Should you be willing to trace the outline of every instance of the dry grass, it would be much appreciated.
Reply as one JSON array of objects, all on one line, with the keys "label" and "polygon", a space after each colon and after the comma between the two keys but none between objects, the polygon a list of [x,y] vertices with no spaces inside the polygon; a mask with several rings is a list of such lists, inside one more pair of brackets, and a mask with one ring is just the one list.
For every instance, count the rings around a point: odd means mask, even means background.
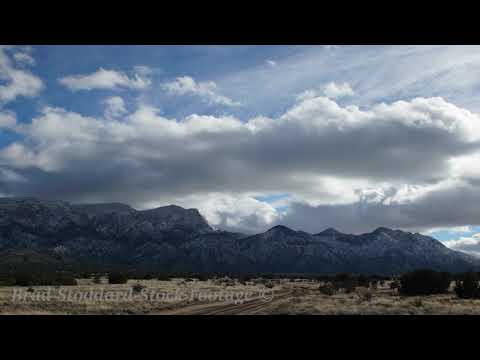
[{"label": "dry grass", "polygon": [[[13,301],[14,291],[19,290],[26,291],[28,288],[12,287],[0,287],[0,314],[155,314],[174,309],[190,306],[194,304],[208,303],[227,295],[226,301],[241,300],[241,295],[246,292],[255,293],[265,289],[264,285],[258,284],[242,285],[235,281],[186,281],[182,279],[174,279],[170,281],[150,280],[130,280],[125,284],[114,285],[108,284],[107,279],[102,279],[102,284],[94,284],[92,279],[78,279],[78,286],[47,287],[39,286],[32,287],[34,291],[28,294],[32,297],[47,293],[48,288],[54,295],[47,301],[29,298],[25,301]],[[105,293],[123,295],[127,294],[137,284],[142,284],[150,299],[146,300],[143,294],[139,294],[127,301],[82,301],[71,299],[73,301],[60,300],[60,291],[69,291],[73,293],[87,293],[92,289],[97,293],[103,289]],[[241,294],[235,298],[232,294]]]},{"label": "dry grass", "polygon": [[272,313],[295,314],[313,314],[336,315],[340,314],[363,315],[410,315],[437,314],[441,315],[454,314],[480,314],[480,300],[469,300],[459,299],[451,292],[447,294],[418,297],[403,297],[398,295],[396,291],[390,290],[388,282],[385,285],[376,289],[371,289],[357,288],[354,293],[346,294],[341,292],[331,296],[323,295],[319,292],[315,293],[316,284],[310,285],[310,291],[291,299],[288,304],[284,304]]},{"label": "dry grass", "polygon": [[[218,313],[283,314],[351,314],[377,315],[384,314],[480,314],[480,300],[469,300],[459,299],[452,293],[441,295],[418,297],[400,297],[396,291],[390,289],[388,283],[376,289],[357,288],[351,293],[338,292],[333,295],[322,294],[319,290],[319,282],[294,282],[281,280],[272,282],[274,294],[272,302],[254,302],[236,306],[223,300],[214,301],[210,298],[158,299],[149,302],[141,296],[129,301],[120,302],[110,301],[97,302],[63,301],[56,299],[49,301],[39,301],[29,300],[24,302],[12,301],[13,290],[21,288],[7,287],[0,287],[0,314],[173,314],[177,313],[188,314],[198,314],[207,313],[213,309]],[[130,280],[127,284],[117,285],[109,285],[104,278],[102,284],[94,284],[92,279],[79,279],[78,286],[68,287],[57,287],[55,291],[66,289],[76,292],[86,292],[92,289],[115,293],[125,293],[138,283],[144,286],[146,290],[155,293],[209,294],[234,293],[241,294],[247,292],[255,294],[270,290],[263,284],[253,281],[244,285],[234,281],[191,281],[187,282],[183,279],[174,279],[170,281],[148,280]],[[40,294],[48,289],[47,287],[33,287],[33,294]]]}]

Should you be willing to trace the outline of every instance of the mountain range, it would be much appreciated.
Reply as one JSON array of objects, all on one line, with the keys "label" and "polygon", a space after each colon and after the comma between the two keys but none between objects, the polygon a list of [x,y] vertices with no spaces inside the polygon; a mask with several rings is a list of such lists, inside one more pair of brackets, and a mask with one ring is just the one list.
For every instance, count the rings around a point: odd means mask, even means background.
[{"label": "mountain range", "polygon": [[41,265],[110,268],[116,267],[171,272],[179,271],[254,273],[325,273],[348,272],[384,274],[398,274],[419,268],[429,268],[441,271],[463,271],[480,268],[480,260],[467,254],[450,249],[432,237],[381,227],[372,232],[358,235],[345,234],[331,228],[316,234],[293,230],[280,224],[263,233],[252,235],[215,230],[196,209],[187,209],[172,205],[141,211],[120,203],[92,204],[73,204],[62,201],[42,200],[34,198],[0,198],[0,266]]}]

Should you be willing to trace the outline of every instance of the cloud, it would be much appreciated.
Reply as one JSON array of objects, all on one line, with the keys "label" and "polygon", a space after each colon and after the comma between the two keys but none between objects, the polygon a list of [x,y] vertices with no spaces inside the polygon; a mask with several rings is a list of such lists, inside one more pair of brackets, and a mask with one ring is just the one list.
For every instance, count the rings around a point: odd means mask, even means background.
[{"label": "cloud", "polygon": [[7,52],[14,50],[16,47],[6,46],[0,46],[0,104],[10,102],[21,96],[26,97],[34,97],[38,95],[44,86],[40,78],[39,78],[28,71],[23,69],[17,69],[12,62],[10,56]]},{"label": "cloud", "polygon": [[103,102],[105,106],[104,116],[107,118],[116,118],[127,113],[127,112],[123,98],[116,96],[106,98]]},{"label": "cloud", "polygon": [[324,94],[328,97],[334,99],[343,97],[348,96],[353,96],[354,92],[351,87],[348,83],[344,83],[338,84],[333,82],[329,82],[324,88]]},{"label": "cloud", "polygon": [[218,193],[213,192],[199,195],[192,195],[180,198],[176,197],[162,199],[162,201],[157,201],[143,204],[144,208],[152,208],[172,202],[178,205],[188,208],[192,207],[197,208],[210,224],[221,229],[233,231],[238,231],[246,233],[254,233],[263,231],[279,218],[279,214],[271,205],[257,200],[247,194],[240,194]]},{"label": "cloud", "polygon": [[180,96],[189,95],[197,96],[211,104],[215,104],[232,107],[241,105],[228,97],[218,94],[216,83],[212,81],[202,82],[196,82],[192,77],[186,76],[181,77],[177,77],[174,81],[164,83],[162,87],[168,94]]},{"label": "cloud", "polygon": [[[371,193],[363,194],[355,202],[342,204],[324,204],[316,206],[298,202],[291,205],[287,213],[280,221],[295,228],[301,228],[307,231],[317,232],[326,227],[332,226],[344,232],[359,233],[370,231],[380,226],[431,233],[431,229],[466,226],[464,224],[478,224],[479,222],[475,214],[475,210],[480,199],[479,192],[480,188],[462,181],[449,181],[445,184],[433,186],[425,190],[421,185],[418,191],[413,191],[409,194],[404,187],[385,189],[379,189],[375,196],[371,196]],[[410,196],[401,195],[402,191]]]},{"label": "cloud", "polygon": [[468,237],[460,237],[459,239],[455,239],[449,240],[444,242],[445,245],[453,249],[469,253],[475,255],[480,256],[480,233],[476,233]]},{"label": "cloud", "polygon": [[18,52],[13,55],[15,62],[16,61],[21,64],[26,65],[32,66],[36,63],[34,58],[29,54],[25,52]]},{"label": "cloud", "polygon": [[[179,203],[200,208],[216,226],[247,231],[249,227],[259,231],[277,223],[315,232],[331,226],[350,232],[366,231],[381,225],[414,230],[478,224],[478,205],[480,198],[480,176],[463,168],[474,163],[469,160],[459,164],[454,159],[474,157],[480,152],[480,116],[439,98],[416,98],[411,100],[376,104],[363,109],[353,106],[343,106],[326,97],[319,96],[298,102],[276,118],[256,117],[243,122],[232,116],[209,116],[193,114],[181,119],[171,119],[161,116],[157,108],[140,105],[133,113],[126,113],[122,101],[109,99],[105,104],[121,110],[115,116],[91,117],[59,108],[47,107],[28,123],[17,124],[14,129],[24,138],[0,149],[0,168],[14,172],[28,181],[22,182],[0,180],[0,193],[21,195],[30,194],[74,201],[123,201],[139,208],[152,204]],[[289,194],[287,213],[281,214],[270,205],[254,198],[266,194]]]},{"label": "cloud", "polygon": [[7,111],[3,111],[1,112],[0,113],[0,129],[3,128],[14,128],[16,124],[16,116],[13,112]]},{"label": "cloud", "polygon": [[329,50],[334,50],[340,48],[340,46],[338,45],[324,45],[324,49]]},{"label": "cloud", "polygon": [[308,89],[296,95],[296,100],[301,102],[307,100],[313,99],[317,97],[325,96],[331,99],[336,99],[349,96],[353,96],[355,94],[351,86],[347,83],[343,83],[339,84],[331,82],[318,89]]},{"label": "cloud", "polygon": [[273,60],[266,60],[266,64],[272,67],[276,67],[277,66],[277,62]]},{"label": "cloud", "polygon": [[454,234],[463,233],[467,233],[472,232],[471,227],[471,226],[466,225],[468,226],[463,226],[445,227],[431,228],[426,231],[425,232],[429,234],[433,234],[439,232],[446,232],[452,235]]},{"label": "cloud", "polygon": [[[103,89],[112,89],[125,88],[139,90],[150,87],[151,81],[145,74],[146,67],[142,67],[140,73],[138,72],[134,73],[132,78],[123,72],[112,70],[107,70],[100,68],[95,72],[91,74],[73,75],[66,76],[59,79],[59,83],[65,86],[72,91]],[[140,68],[136,67],[137,72]]]}]

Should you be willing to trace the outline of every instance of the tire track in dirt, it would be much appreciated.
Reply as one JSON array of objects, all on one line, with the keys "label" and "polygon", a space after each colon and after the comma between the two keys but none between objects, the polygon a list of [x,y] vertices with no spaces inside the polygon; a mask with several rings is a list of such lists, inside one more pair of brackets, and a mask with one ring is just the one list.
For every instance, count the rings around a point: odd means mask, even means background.
[{"label": "tire track in dirt", "polygon": [[274,303],[287,297],[291,296],[292,291],[282,291],[274,295],[273,299],[269,302],[262,298],[258,298],[239,304],[226,303],[220,304],[215,304],[204,306],[188,306],[172,312],[169,314],[186,315],[238,315],[260,310],[270,306]]}]

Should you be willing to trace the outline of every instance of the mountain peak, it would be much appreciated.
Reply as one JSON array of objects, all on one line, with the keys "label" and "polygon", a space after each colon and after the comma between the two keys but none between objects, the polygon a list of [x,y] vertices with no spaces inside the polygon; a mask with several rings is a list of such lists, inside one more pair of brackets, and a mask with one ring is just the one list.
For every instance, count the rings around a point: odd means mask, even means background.
[{"label": "mountain peak", "polygon": [[276,225],[268,230],[267,233],[275,232],[292,233],[297,233],[292,229],[288,228],[287,226],[281,225]]},{"label": "mountain peak", "polygon": [[331,227],[317,234],[314,235],[317,236],[335,236],[342,235],[344,234],[340,232],[334,228]]},{"label": "mountain peak", "polygon": [[126,204],[120,203],[99,203],[97,204],[82,204],[74,205],[74,208],[83,211],[92,216],[113,213],[130,213],[136,210]]},{"label": "mountain peak", "polygon": [[395,231],[395,230],[385,227],[379,227],[372,232],[374,233],[383,233],[381,232],[387,233],[391,233]]},{"label": "mountain peak", "polygon": [[145,210],[145,211],[162,210],[167,210],[178,211],[186,210],[186,209],[180,206],[173,204],[169,204],[171,205],[167,205],[158,207]]},{"label": "mountain peak", "polygon": [[168,205],[152,209],[144,210],[138,212],[143,216],[144,216],[152,222],[156,224],[161,224],[168,227],[179,226],[194,229],[197,231],[206,232],[214,231],[212,227],[208,223],[196,208],[186,209],[177,205]]}]

